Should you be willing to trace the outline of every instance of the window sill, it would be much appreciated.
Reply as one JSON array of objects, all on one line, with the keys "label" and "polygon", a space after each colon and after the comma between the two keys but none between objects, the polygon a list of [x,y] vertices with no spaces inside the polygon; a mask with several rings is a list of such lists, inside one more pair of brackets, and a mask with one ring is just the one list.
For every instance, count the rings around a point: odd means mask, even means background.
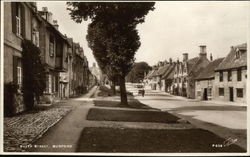
[{"label": "window sill", "polygon": [[19,39],[23,40],[23,37],[21,35],[17,34],[15,34]]}]

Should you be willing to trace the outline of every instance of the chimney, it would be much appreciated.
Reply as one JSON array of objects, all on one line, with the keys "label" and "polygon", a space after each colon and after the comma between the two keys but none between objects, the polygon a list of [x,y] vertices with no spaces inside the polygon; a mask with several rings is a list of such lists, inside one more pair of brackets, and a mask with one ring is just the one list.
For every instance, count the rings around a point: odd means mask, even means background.
[{"label": "chimney", "polygon": [[57,22],[57,20],[53,20],[53,25],[58,31],[59,26]]},{"label": "chimney", "polygon": [[211,52],[210,55],[210,61],[213,61],[213,57]]},{"label": "chimney", "polygon": [[52,15],[54,15],[50,12],[48,12],[47,15],[46,20],[53,25]]},{"label": "chimney", "polygon": [[206,45],[202,45],[198,47],[200,47],[200,55],[199,53],[200,58],[205,58],[203,59],[207,58]]},{"label": "chimney", "polygon": [[183,53],[183,62],[184,62],[188,60],[188,53]]},{"label": "chimney", "polygon": [[169,63],[172,64],[172,58],[169,58]]},{"label": "chimney", "polygon": [[48,8],[46,7],[42,7],[42,11],[44,12],[48,12]]},{"label": "chimney", "polygon": [[179,58],[177,58],[177,64],[179,64]]}]

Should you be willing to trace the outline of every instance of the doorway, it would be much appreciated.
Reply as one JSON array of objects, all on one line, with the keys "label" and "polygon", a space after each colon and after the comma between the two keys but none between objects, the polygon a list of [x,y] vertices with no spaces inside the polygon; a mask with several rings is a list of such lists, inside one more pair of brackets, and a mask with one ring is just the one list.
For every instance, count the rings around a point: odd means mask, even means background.
[{"label": "doorway", "polygon": [[208,100],[207,92],[207,88],[204,88],[203,99],[204,100]]},{"label": "doorway", "polygon": [[234,101],[234,96],[233,87],[229,87],[229,99],[230,101]]}]

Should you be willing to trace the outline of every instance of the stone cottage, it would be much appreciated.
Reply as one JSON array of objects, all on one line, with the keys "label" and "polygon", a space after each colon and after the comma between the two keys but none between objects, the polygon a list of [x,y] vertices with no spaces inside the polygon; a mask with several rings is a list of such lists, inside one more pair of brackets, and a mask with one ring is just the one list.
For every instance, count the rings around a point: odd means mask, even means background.
[{"label": "stone cottage", "polygon": [[235,102],[246,103],[246,99],[247,99],[246,93],[247,87],[246,88],[247,80],[247,44],[245,43],[240,45],[234,46],[232,46],[230,52],[215,70],[215,79],[214,83],[215,93],[214,99],[216,100],[223,101],[230,101]]},{"label": "stone cottage", "polygon": [[195,93],[195,98],[201,100],[212,100],[215,95],[216,95],[215,90],[215,88],[213,88],[214,84],[215,74],[215,68],[217,68],[224,58],[219,58],[213,61],[212,60],[212,55],[211,57],[211,61],[201,72],[196,78],[195,85],[196,95]]}]

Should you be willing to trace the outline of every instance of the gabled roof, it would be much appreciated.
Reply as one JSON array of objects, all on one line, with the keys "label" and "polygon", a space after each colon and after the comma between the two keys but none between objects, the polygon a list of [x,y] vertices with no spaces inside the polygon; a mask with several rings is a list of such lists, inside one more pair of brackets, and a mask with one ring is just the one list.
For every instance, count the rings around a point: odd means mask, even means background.
[{"label": "gabled roof", "polygon": [[196,78],[198,80],[207,79],[214,78],[215,72],[216,71],[214,71],[217,66],[218,68],[218,65],[222,62],[224,58],[219,58],[209,63],[206,67],[207,68],[204,68],[201,72]]},{"label": "gabled roof", "polygon": [[[232,47],[230,52],[220,64],[215,70],[217,71],[222,70],[237,68],[247,66],[247,43],[242,44],[237,46]],[[236,58],[236,53],[237,51],[241,53],[241,57],[240,58]]]}]

